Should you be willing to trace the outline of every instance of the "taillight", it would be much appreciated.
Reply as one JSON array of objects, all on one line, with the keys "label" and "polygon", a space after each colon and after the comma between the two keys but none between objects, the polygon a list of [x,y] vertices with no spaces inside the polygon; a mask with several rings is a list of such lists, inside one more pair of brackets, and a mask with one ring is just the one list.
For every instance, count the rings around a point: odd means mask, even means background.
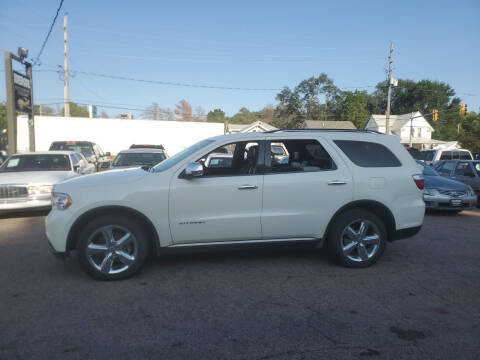
[{"label": "taillight", "polygon": [[423,190],[424,186],[424,176],[421,174],[414,174],[416,175],[412,175],[414,181],[417,186],[420,190]]}]

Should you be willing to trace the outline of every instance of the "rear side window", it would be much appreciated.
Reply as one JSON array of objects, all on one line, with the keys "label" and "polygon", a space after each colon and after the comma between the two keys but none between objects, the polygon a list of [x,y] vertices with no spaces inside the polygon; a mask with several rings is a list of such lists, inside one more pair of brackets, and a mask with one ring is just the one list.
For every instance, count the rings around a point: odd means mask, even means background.
[{"label": "rear side window", "polygon": [[393,153],[385,146],[377,143],[361,141],[341,140],[334,140],[335,143],[355,165],[362,167],[400,167],[401,163]]},{"label": "rear side window", "polygon": [[459,155],[460,160],[472,160],[472,158],[468,152],[466,151],[460,151],[460,157]]},{"label": "rear side window", "polygon": [[452,160],[452,152],[450,151],[443,151],[441,155],[440,160]]}]

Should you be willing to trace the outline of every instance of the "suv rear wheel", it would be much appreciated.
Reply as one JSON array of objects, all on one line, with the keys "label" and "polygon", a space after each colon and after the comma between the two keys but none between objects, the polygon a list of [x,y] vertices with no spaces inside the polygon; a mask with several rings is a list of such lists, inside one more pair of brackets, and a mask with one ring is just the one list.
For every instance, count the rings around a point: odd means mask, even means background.
[{"label": "suv rear wheel", "polygon": [[146,260],[149,252],[149,246],[147,236],[141,224],[134,220],[123,215],[106,215],[98,218],[90,223],[81,231],[77,248],[80,263],[87,273],[95,278],[102,280],[118,280],[127,278],[133,275],[142,267]]},{"label": "suv rear wheel", "polygon": [[368,211],[360,209],[353,209],[340,214],[334,222],[328,236],[327,245],[334,256],[341,264],[350,267],[367,267],[375,263],[382,254],[386,245],[387,232],[383,223],[376,215]]}]

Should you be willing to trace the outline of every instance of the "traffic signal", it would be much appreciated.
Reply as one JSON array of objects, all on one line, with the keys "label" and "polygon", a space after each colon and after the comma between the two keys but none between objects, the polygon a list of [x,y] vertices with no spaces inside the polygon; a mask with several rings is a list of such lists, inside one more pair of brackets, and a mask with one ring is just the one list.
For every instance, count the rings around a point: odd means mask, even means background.
[{"label": "traffic signal", "polygon": [[467,114],[467,104],[461,104],[461,108],[460,113],[463,117],[464,116]]},{"label": "traffic signal", "polygon": [[436,109],[434,109],[433,114],[433,121],[438,121],[438,110]]}]

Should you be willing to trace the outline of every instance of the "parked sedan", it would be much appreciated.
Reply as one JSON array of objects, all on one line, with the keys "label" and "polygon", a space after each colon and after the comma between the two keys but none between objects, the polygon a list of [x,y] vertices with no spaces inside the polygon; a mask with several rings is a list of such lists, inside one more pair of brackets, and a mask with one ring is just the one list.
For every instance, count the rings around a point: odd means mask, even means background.
[{"label": "parked sedan", "polygon": [[480,161],[476,160],[470,161],[454,160],[449,161],[442,161],[437,164],[435,168],[439,174],[445,177],[459,181],[467,185],[471,186],[480,200]]},{"label": "parked sedan", "polygon": [[88,163],[81,154],[72,152],[51,152],[40,152],[25,154],[17,154],[12,156],[0,166],[0,212],[4,211],[39,208],[47,208],[51,206],[51,192],[53,185],[63,180],[83,174],[95,172],[94,165]]},{"label": "parked sedan", "polygon": [[441,176],[433,169],[421,161],[417,160],[417,162],[422,169],[425,181],[423,196],[425,204],[427,209],[444,210],[456,211],[457,212],[474,208],[477,202],[477,197],[471,187],[458,181],[448,179]]},{"label": "parked sedan", "polygon": [[130,168],[147,166],[148,167],[153,167],[167,158],[164,150],[152,148],[131,148],[131,149],[122,151],[116,156],[111,165],[110,169]]}]

